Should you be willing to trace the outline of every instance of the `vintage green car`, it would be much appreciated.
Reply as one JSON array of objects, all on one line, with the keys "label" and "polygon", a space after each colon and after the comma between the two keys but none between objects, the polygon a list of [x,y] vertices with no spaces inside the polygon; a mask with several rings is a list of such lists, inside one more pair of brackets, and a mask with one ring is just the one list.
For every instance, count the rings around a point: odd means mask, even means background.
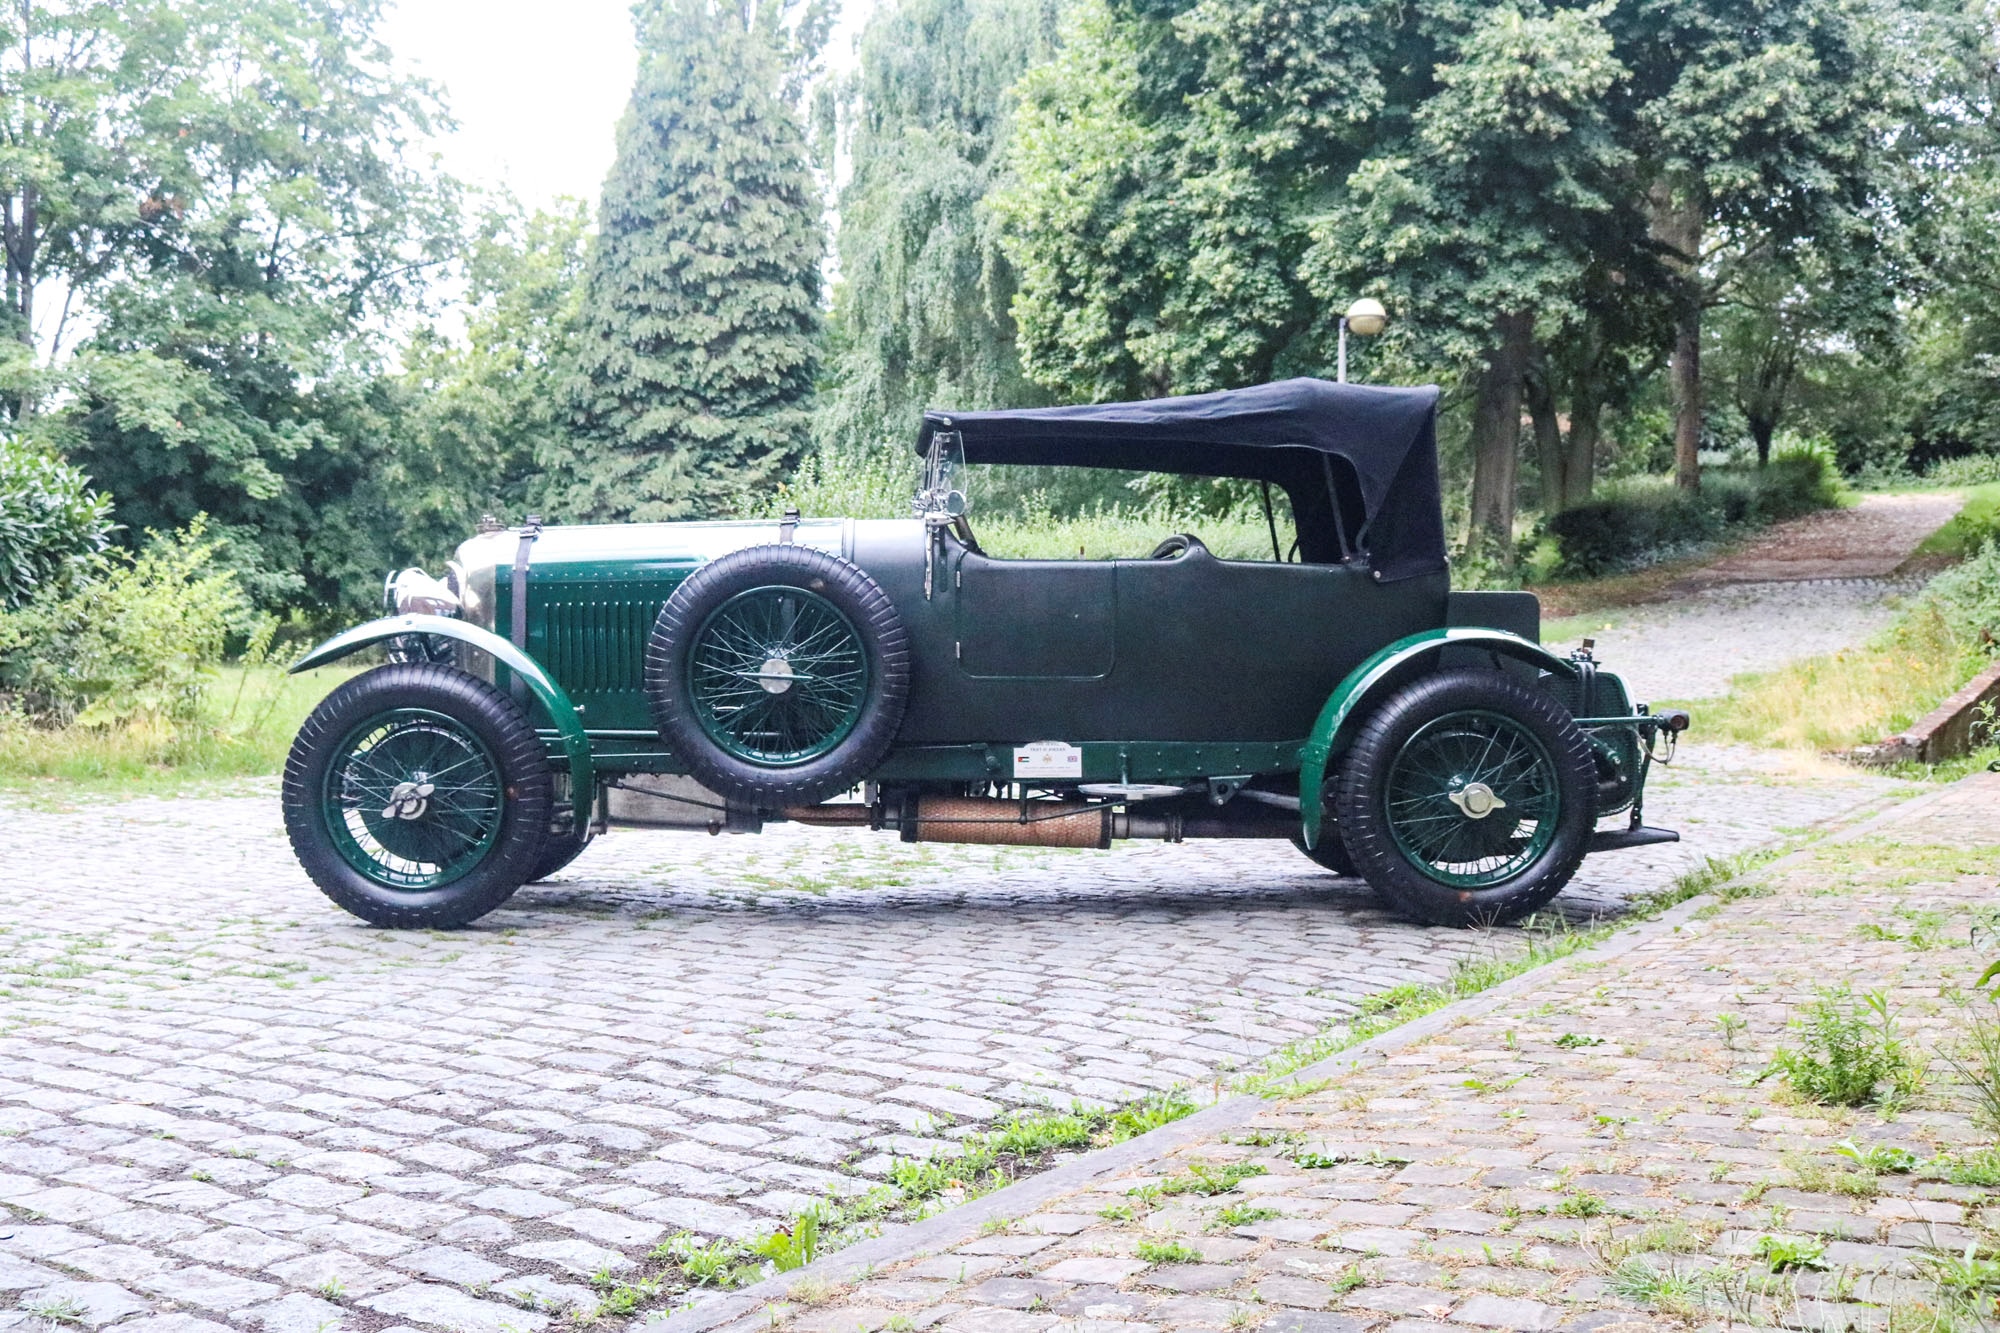
[{"label": "vintage green car", "polygon": [[[1640,818],[1646,774],[1688,724],[1685,713],[1650,713],[1584,651],[1561,657],[1539,646],[1539,604],[1530,593],[1450,591],[1435,445],[1436,389],[1371,388],[1301,379],[1235,391],[1126,404],[927,415],[917,442],[925,467],[910,519],[783,518],[779,520],[502,528],[496,523],[461,546],[442,581],[409,569],[389,580],[390,617],[342,633],[298,662],[303,670],[380,643],[390,662],[336,687],[302,726],[283,776],[283,810],[292,844],[311,878],[344,909],[384,926],[459,926],[566,864],[611,823],[754,832],[772,820],[893,833],[903,840],[1102,848],[1123,839],[1287,838],[1329,871],[1363,877],[1395,910],[1428,923],[1465,924],[1518,918],[1556,896],[1588,852],[1677,839]],[[1150,555],[1127,559],[995,559],[980,549],[965,492],[980,467],[1086,468],[1216,479],[1262,501],[1270,558],[1217,558],[1195,533],[1166,534]]]}]

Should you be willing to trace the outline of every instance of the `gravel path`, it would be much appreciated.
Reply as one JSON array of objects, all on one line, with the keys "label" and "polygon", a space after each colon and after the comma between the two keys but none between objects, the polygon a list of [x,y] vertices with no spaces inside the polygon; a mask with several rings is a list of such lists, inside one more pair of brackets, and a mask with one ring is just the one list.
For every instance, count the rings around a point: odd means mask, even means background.
[{"label": "gravel path", "polygon": [[1898,599],[1916,590],[1921,582],[1894,574],[1924,538],[1948,520],[1962,502],[1953,492],[1867,496],[1854,508],[1813,515],[1779,527],[1737,553],[1674,584],[1660,600],[1620,611],[1592,633],[1599,659],[1626,678],[1638,700],[1693,700],[1726,694],[1731,677],[1858,645],[1894,621]]}]

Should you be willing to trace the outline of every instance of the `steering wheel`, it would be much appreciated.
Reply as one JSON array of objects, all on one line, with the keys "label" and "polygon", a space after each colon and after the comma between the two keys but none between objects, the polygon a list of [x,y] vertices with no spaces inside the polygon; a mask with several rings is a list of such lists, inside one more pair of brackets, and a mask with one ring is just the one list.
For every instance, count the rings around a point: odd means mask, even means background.
[{"label": "steering wheel", "polygon": [[1153,549],[1148,558],[1156,560],[1174,559],[1194,551],[1208,552],[1206,546],[1197,536],[1187,533],[1180,533],[1165,538]]}]

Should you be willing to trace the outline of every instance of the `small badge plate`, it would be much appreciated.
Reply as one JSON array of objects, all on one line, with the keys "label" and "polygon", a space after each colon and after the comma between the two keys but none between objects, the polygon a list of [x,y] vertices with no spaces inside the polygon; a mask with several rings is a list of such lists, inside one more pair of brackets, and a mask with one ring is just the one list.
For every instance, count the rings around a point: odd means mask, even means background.
[{"label": "small badge plate", "polygon": [[1016,747],[1014,751],[1013,776],[1017,778],[1066,779],[1081,778],[1083,753],[1080,747],[1058,741],[1042,741]]}]

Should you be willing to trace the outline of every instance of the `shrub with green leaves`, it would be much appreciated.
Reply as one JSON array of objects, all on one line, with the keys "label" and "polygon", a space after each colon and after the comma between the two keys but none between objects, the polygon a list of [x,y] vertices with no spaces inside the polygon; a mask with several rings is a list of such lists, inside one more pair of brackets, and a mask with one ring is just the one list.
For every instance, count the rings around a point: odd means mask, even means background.
[{"label": "shrub with green leaves", "polygon": [[111,497],[90,489],[88,476],[52,453],[10,436],[0,436],[0,611],[20,606],[39,590],[63,587],[105,547],[116,525],[111,521]]},{"label": "shrub with green leaves", "polygon": [[1886,996],[1876,991],[1856,997],[1845,985],[1822,990],[1814,1002],[1792,1023],[1800,1038],[1798,1046],[1779,1050],[1764,1075],[1781,1074],[1796,1094],[1810,1101],[1841,1106],[1859,1106],[1877,1099],[1882,1092],[1895,1099],[1914,1091],[1916,1073],[1897,1030]]},{"label": "shrub with green leaves", "polygon": [[1709,468],[1699,492],[1683,492],[1668,478],[1643,478],[1607,485],[1593,501],[1550,516],[1543,527],[1558,545],[1557,574],[1569,577],[1592,577],[1648,563],[1738,530],[1787,519],[1834,505],[1840,494],[1835,471],[1823,454],[1811,449],[1782,453],[1760,470]]},{"label": "shrub with green leaves", "polygon": [[47,582],[19,609],[0,612],[0,693],[33,721],[46,725],[107,725],[137,719],[175,724],[195,717],[231,630],[247,630],[252,612],[234,574],[216,565],[217,543],[206,539],[201,521],[167,537],[149,533],[147,544],[136,554],[120,551],[96,555],[66,586]]}]

